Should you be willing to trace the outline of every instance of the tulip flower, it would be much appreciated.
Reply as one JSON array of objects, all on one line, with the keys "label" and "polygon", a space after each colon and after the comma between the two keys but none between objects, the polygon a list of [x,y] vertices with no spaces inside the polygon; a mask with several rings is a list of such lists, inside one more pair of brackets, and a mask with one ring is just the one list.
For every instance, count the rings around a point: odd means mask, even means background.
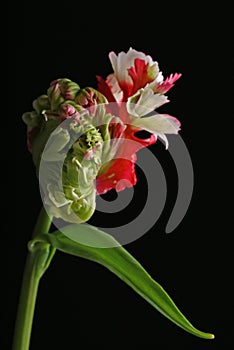
[{"label": "tulip flower", "polygon": [[[136,184],[135,166],[134,165],[137,159],[136,152],[142,148],[149,146],[155,143],[158,137],[164,140],[167,149],[168,143],[165,134],[177,134],[180,129],[180,122],[176,118],[169,115],[157,113],[155,110],[164,104],[168,102],[168,98],[164,95],[174,85],[175,81],[179,79],[181,75],[177,73],[163,80],[163,75],[159,70],[158,63],[153,61],[151,57],[130,48],[127,53],[123,52],[117,55],[112,51],[109,56],[114,72],[108,76],[105,81],[102,77],[97,76],[98,82],[98,89],[107,99],[110,103],[114,103],[113,109],[117,109],[117,113],[126,127],[122,136],[126,141],[133,140],[133,147],[129,147],[129,142],[123,142],[118,152],[120,158],[110,164],[110,168],[103,174],[97,178],[97,183],[98,193],[104,193],[110,189],[114,189],[118,191],[122,190],[126,187],[130,187]],[[145,130],[151,134],[149,138],[144,139],[137,137],[137,132]],[[117,188],[115,184],[119,183],[122,178],[128,180],[120,183],[123,184]],[[153,115],[147,117],[150,112]]]},{"label": "tulip flower", "polygon": [[[106,79],[98,76],[97,88],[89,87],[84,88],[67,78],[53,80],[46,92],[33,101],[33,111],[24,113],[23,120],[27,126],[27,143],[42,189],[42,200],[44,205],[38,218],[32,238],[28,244],[28,253],[20,297],[13,343],[13,350],[28,350],[39,281],[49,266],[56,250],[87,259],[105,266],[166,317],[180,327],[193,335],[207,339],[215,338],[212,334],[203,332],[194,327],[181,312],[166,292],[126,250],[110,235],[86,223],[94,213],[96,205],[96,197],[113,189],[118,192],[135,185],[137,180],[135,170],[138,151],[153,144],[160,138],[168,145],[166,134],[177,134],[180,129],[180,122],[173,116],[158,113],[157,109],[169,101],[166,94],[182,74],[175,73],[164,79],[157,62],[148,55],[130,48],[127,53],[122,52],[117,55],[112,51],[109,56],[113,71]],[[61,229],[49,232],[54,217],[70,224]],[[147,131],[150,135],[145,138],[138,137],[140,131]],[[79,241],[79,237],[85,237],[87,244]]]}]

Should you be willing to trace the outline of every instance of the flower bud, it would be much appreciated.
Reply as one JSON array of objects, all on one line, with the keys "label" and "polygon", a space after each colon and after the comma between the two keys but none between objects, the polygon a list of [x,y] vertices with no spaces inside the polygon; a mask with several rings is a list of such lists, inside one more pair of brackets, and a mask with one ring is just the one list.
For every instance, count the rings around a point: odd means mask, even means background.
[{"label": "flower bud", "polygon": [[107,100],[103,94],[93,88],[89,87],[86,88],[82,89],[78,92],[78,93],[75,99],[75,102],[82,106],[86,108],[91,107],[91,106],[103,103],[107,103]]},{"label": "flower bud", "polygon": [[[102,145],[103,143],[102,137],[100,133],[97,129],[91,126],[84,135],[75,142],[69,152],[65,160],[63,170],[63,188],[65,196],[70,201],[69,208],[76,216],[70,215],[68,221],[77,222],[83,222],[88,220],[92,215],[95,209],[96,204],[96,192],[95,181],[101,166]],[[88,160],[86,156],[88,152],[89,154]],[[62,215],[60,216],[64,217],[63,212]]]},{"label": "flower bud", "polygon": [[80,119],[80,115],[79,110],[78,112],[79,107],[72,104],[66,101],[60,106],[60,115],[63,119],[67,119],[72,118],[77,121]]},{"label": "flower bud", "polygon": [[[91,216],[95,209],[96,197],[96,189],[95,182],[102,164],[103,148],[103,141],[110,137],[110,133],[106,132],[102,136],[102,128],[99,124],[108,124],[113,116],[108,115],[102,104],[108,100],[99,92],[91,88],[87,88],[80,90],[79,86],[68,79],[59,79],[52,82],[48,91],[48,95],[43,95],[37,98],[33,103],[34,110],[31,112],[24,113],[23,118],[28,127],[28,145],[29,149],[32,153],[33,161],[36,167],[37,176],[40,177],[40,182],[44,196],[44,201],[50,214],[66,221],[77,223],[87,221]],[[101,110],[94,117],[98,104]],[[43,170],[40,166],[42,154],[43,156]],[[62,182],[61,180],[61,169],[62,171]],[[62,187],[57,186],[62,183]],[[46,145],[46,153],[44,151]]]},{"label": "flower bud", "polygon": [[88,87],[80,90],[77,95],[75,101],[77,103],[83,107],[86,108],[90,109],[89,110],[90,115],[94,116],[96,113],[96,106],[99,104],[103,104],[107,103],[107,99],[99,92],[93,88],[89,87]]},{"label": "flower bud", "polygon": [[69,100],[74,101],[77,94],[80,89],[80,87],[69,79],[64,78],[62,79],[58,79],[51,82],[50,87],[47,91],[48,96],[50,101],[51,110],[54,111],[58,109],[61,104],[62,103],[66,100]]},{"label": "flower bud", "polygon": [[33,107],[35,110],[37,114],[39,114],[43,112],[45,110],[49,110],[50,108],[50,103],[49,99],[47,95],[42,95],[37,98],[37,99],[33,101]]}]

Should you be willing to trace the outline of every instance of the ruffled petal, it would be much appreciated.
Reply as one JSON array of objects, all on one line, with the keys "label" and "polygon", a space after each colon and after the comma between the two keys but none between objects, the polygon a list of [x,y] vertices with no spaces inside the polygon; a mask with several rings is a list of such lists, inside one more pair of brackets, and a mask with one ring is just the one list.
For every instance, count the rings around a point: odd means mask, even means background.
[{"label": "ruffled petal", "polygon": [[135,163],[137,159],[136,152],[143,148],[148,146],[156,142],[156,136],[153,134],[149,137],[145,139],[138,138],[135,134],[139,129],[133,129],[131,125],[127,125],[124,134],[124,139],[122,139],[121,145],[118,151],[113,160],[104,166],[106,170],[103,172],[101,167],[99,176],[96,178],[96,184],[97,194],[103,194],[112,189],[114,189],[118,192],[123,190],[127,187],[131,187],[136,184]]},{"label": "ruffled petal", "polygon": [[136,183],[135,162],[127,159],[120,159],[120,158],[115,160],[109,168],[107,172],[102,175],[97,177],[96,182],[96,186],[97,194],[103,194],[112,189],[114,189],[118,192],[123,190],[127,187],[133,187]]},{"label": "ruffled petal", "polygon": [[161,83],[162,77],[159,71],[158,64],[157,62],[154,62],[150,56],[143,53],[130,48],[127,53],[122,51],[117,55],[113,52],[110,53],[109,56],[116,79],[118,82],[119,86],[123,92],[123,101],[127,101],[128,97],[134,94],[141,88],[145,87],[149,83],[155,80]]},{"label": "ruffled petal", "polygon": [[138,58],[137,57],[134,61],[134,65],[129,68],[128,72],[131,78],[132,78],[133,84],[132,94],[136,93],[139,89],[143,88],[149,83],[153,81],[154,81],[155,77],[157,74],[157,65],[156,63],[149,67],[149,63],[148,63],[142,59]]},{"label": "ruffled petal", "polygon": [[114,72],[118,71],[117,70],[117,54],[116,56],[115,51],[114,53],[113,51],[109,53],[109,58]]},{"label": "ruffled petal", "polygon": [[157,114],[155,115],[150,117],[142,118],[134,118],[132,122],[132,125],[148,131],[155,134],[164,140],[166,144],[166,148],[168,148],[168,142],[164,134],[177,134],[180,129],[181,124],[180,123],[178,119],[169,115],[163,114]]},{"label": "ruffled petal", "polygon": [[153,90],[148,85],[146,88],[138,90],[138,92],[134,95],[128,99],[127,105],[127,109],[128,113],[136,117],[140,117],[149,113],[153,111],[169,101],[167,97],[163,95],[159,94],[154,94]]},{"label": "ruffled petal", "polygon": [[119,102],[123,100],[123,92],[120,87],[117,79],[115,75],[113,74],[111,74],[107,77],[106,82],[107,84],[111,90],[112,93],[116,101]]},{"label": "ruffled petal", "polygon": [[109,57],[109,58],[111,62],[114,73],[116,76],[118,81],[124,81],[128,83],[132,83],[132,81],[129,75],[128,74],[128,69],[135,64],[134,63],[134,62],[136,58],[141,58],[139,59],[145,60],[151,64],[153,63],[152,57],[148,56],[147,56],[143,53],[130,48],[127,53],[123,52],[124,51],[120,52],[117,56],[114,52],[110,52]]},{"label": "ruffled petal", "polygon": [[163,94],[167,92],[173,87],[175,82],[180,78],[182,74],[176,73],[174,75],[172,74],[168,77],[162,82],[157,86],[156,91],[158,93],[159,93]]}]

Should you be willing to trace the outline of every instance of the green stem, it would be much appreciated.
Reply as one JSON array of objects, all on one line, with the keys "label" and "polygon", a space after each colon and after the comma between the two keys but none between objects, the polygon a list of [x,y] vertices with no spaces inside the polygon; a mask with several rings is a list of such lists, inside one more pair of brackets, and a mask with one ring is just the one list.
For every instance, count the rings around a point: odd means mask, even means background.
[{"label": "green stem", "polygon": [[[25,266],[18,306],[12,350],[28,350],[29,348],[32,326],[39,282],[41,277],[47,268],[56,250],[47,243],[43,242],[39,242],[30,246]],[[32,236],[35,237],[39,234],[44,233],[48,233],[51,225],[51,219],[47,214],[43,207],[40,213]]]},{"label": "green stem", "polygon": [[33,238],[37,235],[43,233],[48,233],[50,228],[52,219],[48,215],[43,206],[38,216],[36,224],[33,232],[32,237]]}]

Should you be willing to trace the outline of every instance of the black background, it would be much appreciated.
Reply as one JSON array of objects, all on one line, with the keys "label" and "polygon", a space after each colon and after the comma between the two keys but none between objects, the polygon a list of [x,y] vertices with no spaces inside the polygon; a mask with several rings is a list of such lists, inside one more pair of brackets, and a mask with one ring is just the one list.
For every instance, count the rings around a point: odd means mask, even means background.
[{"label": "black background", "polygon": [[[158,62],[165,76],[175,72],[181,72],[183,76],[168,94],[171,102],[165,106],[165,111],[179,118],[182,124],[181,134],[189,150],[193,164],[195,180],[193,198],[186,216],[173,233],[165,235],[165,227],[176,197],[176,171],[171,159],[160,143],[150,147],[161,162],[168,181],[168,196],[166,205],[160,218],[153,228],[142,238],[126,246],[127,250],[139,260],[148,271],[168,292],[179,307],[195,326],[216,335],[215,340],[204,340],[188,334],[167,320],[116,277],[104,268],[93,263],[57,252],[51,265],[41,282],[36,308],[30,349],[84,349],[97,344],[109,349],[116,347],[169,349],[173,347],[199,350],[232,349],[231,332],[232,327],[230,272],[231,258],[228,223],[229,218],[226,200],[228,181],[223,179],[228,167],[225,158],[225,151],[219,136],[217,110],[219,106],[220,66],[218,55],[222,45],[217,34],[217,21],[209,11],[191,4],[184,7],[158,4],[144,3],[137,4],[112,2],[107,5],[72,2],[61,4],[49,2],[26,3],[19,8],[9,6],[9,85],[8,120],[2,126],[6,160],[2,192],[7,200],[4,204],[4,235],[7,239],[8,268],[7,289],[8,298],[4,328],[4,349],[10,348],[23,269],[27,251],[26,246],[41,206],[38,185],[31,159],[26,146],[25,126],[21,119],[22,113],[31,109],[33,99],[46,91],[51,80],[61,77],[66,77],[78,82],[80,86],[96,86],[95,74],[105,76],[112,72],[107,53],[125,51],[131,47],[149,54]],[[142,189],[138,181],[136,193]]]}]

